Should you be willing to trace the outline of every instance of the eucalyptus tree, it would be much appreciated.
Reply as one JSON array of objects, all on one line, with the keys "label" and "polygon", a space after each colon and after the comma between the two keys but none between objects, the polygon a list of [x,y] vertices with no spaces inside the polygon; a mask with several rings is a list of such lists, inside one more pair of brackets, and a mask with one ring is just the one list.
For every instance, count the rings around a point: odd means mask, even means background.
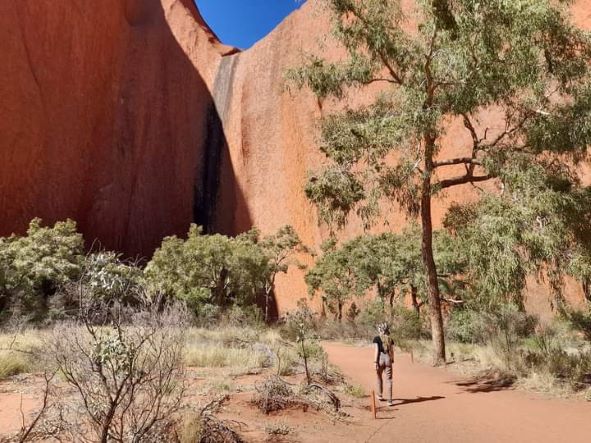
[{"label": "eucalyptus tree", "polygon": [[350,256],[350,248],[338,248],[335,240],[331,239],[322,245],[322,255],[313,268],[306,274],[305,278],[310,294],[313,295],[319,291],[322,295],[323,306],[333,313],[338,321],[342,320],[344,307],[353,297],[363,295],[370,286],[370,282],[366,275],[359,273],[355,263]]},{"label": "eucalyptus tree", "polygon": [[[406,291],[410,293],[414,309],[420,316],[420,308],[424,304],[423,297],[426,291],[425,284],[425,273],[422,264],[420,246],[420,232],[416,226],[411,226],[400,234],[388,233],[360,236],[340,245],[333,241],[327,243],[323,249],[323,254],[306,276],[306,281],[312,294],[321,293],[325,303],[338,319],[342,319],[342,310],[345,304],[356,297],[369,295],[372,291],[383,301],[383,305],[393,305],[394,297]],[[436,259],[439,266],[438,278],[444,289],[451,298],[446,298],[451,302],[460,303],[463,301],[455,299],[455,288],[462,285],[460,276],[466,271],[466,258],[446,231],[436,231],[434,236],[437,252]]]},{"label": "eucalyptus tree", "polygon": [[[573,187],[571,180],[552,173],[540,165],[532,164],[518,172],[520,180],[506,180],[510,187],[502,195],[487,195],[478,202],[451,206],[443,223],[451,229],[466,260],[466,278],[474,284],[473,295],[477,304],[490,310],[504,303],[510,302],[523,309],[524,304],[523,295],[527,276],[536,272],[546,279],[554,293],[552,304],[558,310],[565,308],[563,298],[563,277],[568,274],[579,280],[585,290],[586,279],[590,277],[591,237],[591,188]],[[506,169],[505,174],[512,173]]]},{"label": "eucalyptus tree", "polygon": [[270,308],[272,293],[275,287],[276,278],[278,274],[288,272],[290,265],[295,264],[302,268],[301,263],[292,260],[293,255],[299,253],[308,253],[309,251],[304,245],[293,227],[289,225],[280,228],[275,234],[264,237],[259,244],[265,257],[266,271],[264,274],[264,287],[265,309],[264,317],[266,322],[270,322]]},{"label": "eucalyptus tree", "polygon": [[161,245],[145,268],[144,274],[152,292],[167,295],[183,301],[198,312],[212,307],[225,308],[235,305],[243,307],[254,305],[262,295],[265,299],[265,319],[269,321],[269,305],[277,274],[287,272],[289,267],[293,263],[290,259],[293,253],[307,251],[291,226],[284,226],[274,234],[262,237],[256,228],[234,237],[230,237],[218,234],[205,235],[200,227],[192,225],[185,240],[175,236],[165,238]]},{"label": "eucalyptus tree", "polygon": [[144,273],[152,292],[164,294],[183,301],[198,312],[208,305],[224,308],[234,305],[247,306],[254,303],[256,296],[263,286],[267,270],[266,258],[257,243],[259,235],[257,231],[250,231],[233,238],[218,234],[212,235],[204,235],[200,227],[192,225],[185,240],[173,236],[164,239],[161,246],[154,254],[152,259],[147,265]]},{"label": "eucalyptus tree", "polygon": [[[446,360],[439,285],[433,247],[432,199],[452,187],[500,179],[505,182],[519,179],[520,174],[502,174],[509,166],[520,172],[531,164],[553,165],[569,156],[577,160],[584,154],[590,137],[591,83],[589,73],[590,44],[588,35],[570,23],[566,0],[417,0],[413,9],[404,11],[401,0],[322,0],[332,16],[336,40],[344,47],[348,55],[343,61],[333,62],[312,54],[303,67],[290,71],[291,79],[308,87],[321,99],[332,96],[341,99],[361,88],[380,82],[384,92],[368,105],[329,116],[323,120],[321,149],[332,162],[323,170],[312,175],[306,189],[307,196],[318,206],[320,215],[327,222],[343,225],[353,210],[366,220],[376,219],[382,199],[394,200],[411,215],[419,218],[422,229],[421,252],[426,274],[435,363]],[[451,122],[461,122],[471,143],[465,155],[444,157],[442,153],[442,139]],[[456,165],[463,166],[463,173],[452,177],[445,171]],[[497,123],[489,127],[482,121],[487,112],[495,117]],[[396,165],[388,160],[398,158]]]}]

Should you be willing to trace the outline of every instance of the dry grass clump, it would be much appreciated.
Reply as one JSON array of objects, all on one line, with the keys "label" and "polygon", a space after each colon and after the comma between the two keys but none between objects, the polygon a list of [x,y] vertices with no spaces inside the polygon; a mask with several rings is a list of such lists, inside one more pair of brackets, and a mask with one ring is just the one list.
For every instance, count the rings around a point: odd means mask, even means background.
[{"label": "dry grass clump", "polygon": [[176,439],[180,443],[242,443],[243,440],[234,428],[241,425],[239,422],[219,419],[216,414],[221,408],[223,404],[228,398],[226,395],[213,400],[197,411],[186,416],[181,425]]},{"label": "dry grass clump", "polygon": [[267,425],[265,428],[265,432],[271,436],[285,436],[291,433],[292,432],[292,428],[285,423],[272,423],[274,424]]},{"label": "dry grass clump", "polygon": [[252,401],[263,413],[268,414],[275,411],[286,409],[290,407],[301,406],[302,404],[300,400],[296,395],[294,389],[279,377],[271,376],[260,382],[255,385],[256,393]]},{"label": "dry grass clump", "polygon": [[357,399],[365,398],[367,395],[364,388],[363,387],[359,385],[355,385],[347,384],[344,388],[345,395],[346,394]]},{"label": "dry grass clump", "polygon": [[190,367],[228,368],[242,368],[248,371],[250,370],[264,368],[270,366],[271,362],[268,354],[255,347],[245,348],[225,348],[215,344],[206,343],[187,346],[184,359],[186,365]]},{"label": "dry grass clump", "polygon": [[35,355],[41,347],[41,338],[39,331],[28,330],[23,332],[5,333],[0,334],[0,379],[23,373],[33,372],[38,369]]},{"label": "dry grass clump", "polygon": [[21,353],[13,351],[0,351],[0,380],[8,377],[22,373],[32,372],[33,364],[27,356]]},{"label": "dry grass clump", "polygon": [[216,329],[191,328],[188,332],[187,346],[185,352],[185,365],[192,367],[227,368],[233,369],[239,373],[252,373],[268,367],[272,366],[274,359],[272,348],[278,338],[278,334],[271,330],[263,330],[251,327],[224,326]]},{"label": "dry grass clump", "polygon": [[317,410],[322,411],[340,416],[340,401],[336,395],[325,387],[315,383],[308,385],[297,386],[289,384],[278,376],[272,376],[255,385],[256,393],[251,401],[264,413],[267,414],[273,412],[296,407],[301,407],[305,410],[311,407]]}]

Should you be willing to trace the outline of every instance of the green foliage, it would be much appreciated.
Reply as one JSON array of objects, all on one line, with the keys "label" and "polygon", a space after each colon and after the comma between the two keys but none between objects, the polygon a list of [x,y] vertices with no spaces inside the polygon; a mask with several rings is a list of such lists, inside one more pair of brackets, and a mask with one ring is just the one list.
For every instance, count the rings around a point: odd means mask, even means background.
[{"label": "green foliage", "polygon": [[488,195],[476,204],[450,207],[444,224],[455,233],[455,241],[466,256],[468,279],[475,284],[474,293],[481,303],[486,299],[490,305],[508,300],[522,305],[522,294],[527,274],[544,269],[555,291],[558,307],[562,307],[560,295],[563,275],[568,273],[585,282],[589,274],[587,264],[591,242],[591,226],[585,221],[591,218],[591,195],[588,189],[572,190],[564,177],[565,171],[549,174],[548,169],[539,165],[519,164],[503,173],[512,176],[507,193],[500,195]]},{"label": "green foliage", "polygon": [[582,311],[573,311],[565,312],[566,317],[572,327],[577,331],[583,334],[583,335],[587,341],[591,342],[591,310],[586,312]]},{"label": "green foliage", "polygon": [[263,285],[259,274],[264,266],[264,259],[256,245],[257,232],[251,232],[233,239],[222,235],[203,235],[201,229],[193,225],[186,240],[170,237],[166,238],[147,266],[145,272],[146,278],[154,290],[184,301],[197,312],[205,305],[230,306],[234,304],[247,305],[252,303],[257,292]]},{"label": "green foliage", "polygon": [[[376,214],[364,204],[375,207],[374,199],[394,197],[408,209],[417,209],[419,193],[413,191],[423,175],[432,172],[419,167],[427,157],[437,155],[437,141],[444,133],[450,116],[464,119],[467,133],[474,139],[473,159],[461,162],[469,168],[464,184],[476,176],[474,166],[482,166],[487,173],[482,176],[495,176],[510,181],[503,171],[511,167],[514,155],[527,156],[529,162],[541,162],[540,153],[569,153],[580,159],[591,139],[591,99],[588,64],[591,48],[589,36],[572,25],[565,10],[548,1],[520,0],[509,2],[438,1],[436,5],[429,1],[419,2],[413,14],[418,20],[417,32],[407,32],[404,25],[407,19],[398,0],[373,0],[363,1],[324,0],[333,17],[335,39],[347,50],[348,56],[344,62],[333,63],[311,55],[303,66],[290,71],[289,76],[299,87],[308,86],[320,98],[332,96],[343,99],[351,89],[379,82],[384,84],[386,92],[369,105],[330,116],[323,121],[321,150],[335,163],[320,174],[315,174],[307,186],[308,196],[321,208],[321,215],[330,222],[343,223],[345,215],[356,209],[360,215]],[[474,120],[482,109],[493,106],[502,111],[508,129],[502,133],[478,133]],[[393,152],[398,153],[399,165],[391,168],[385,158]],[[431,137],[435,150],[425,152],[424,136]],[[434,183],[437,190],[453,183]]]},{"label": "green foliage", "polygon": [[538,372],[550,374],[557,381],[568,384],[574,391],[587,387],[588,376],[591,372],[591,352],[587,349],[566,349],[570,344],[560,335],[557,330],[551,327],[547,327],[538,331],[528,340],[523,345],[516,357],[520,364],[519,369],[522,375],[526,376],[530,373]]},{"label": "green foliage", "polygon": [[163,240],[162,244],[146,267],[145,276],[153,292],[167,295],[186,302],[197,314],[210,316],[214,305],[223,309],[233,306],[247,307],[253,305],[263,294],[267,299],[273,287],[276,274],[287,271],[290,264],[287,258],[302,245],[293,228],[287,226],[282,228],[274,235],[261,239],[257,230],[252,230],[233,238],[221,235],[203,235],[201,228],[192,225],[185,241],[176,237],[169,237]]},{"label": "green foliage", "polygon": [[[383,303],[393,304],[394,298],[405,292],[409,292],[414,288],[421,299],[425,299],[425,277],[420,248],[420,234],[417,227],[412,226],[399,234],[388,233],[377,235],[369,235],[361,236],[337,246],[334,242],[326,245],[320,258],[305,277],[311,294],[320,293],[328,309],[338,319],[342,318],[343,307],[357,297],[365,296],[374,292]],[[437,253],[436,259],[441,275],[440,281],[445,294],[456,298],[463,294],[463,285],[459,277],[465,269],[466,259],[457,246],[457,242],[445,231],[435,232],[435,241]]]},{"label": "green foliage", "polygon": [[[311,174],[306,191],[323,221],[341,227],[354,212],[369,225],[376,220],[384,201],[395,202],[411,216],[421,215],[425,245],[432,239],[430,201],[449,188],[497,179],[503,190],[501,195],[484,191],[482,201],[472,207],[451,211],[446,224],[462,247],[457,255],[465,267],[472,297],[483,306],[486,299],[491,307],[506,300],[520,305],[526,276],[533,271],[545,270],[560,302],[559,291],[562,276],[568,272],[580,278],[589,293],[590,280],[589,189],[584,189],[570,169],[585,156],[591,141],[591,40],[589,34],[575,27],[570,21],[566,3],[547,0],[484,1],[464,0],[422,0],[403,11],[401,0],[323,0],[333,18],[334,38],[348,54],[344,61],[333,63],[318,57],[309,57],[307,63],[289,73],[297,86],[310,88],[320,100],[331,96],[342,99],[373,83],[383,84],[382,94],[369,103],[322,119],[322,150],[330,161],[324,169]],[[326,258],[307,280],[312,290],[322,289],[330,304],[340,305],[370,285],[364,273],[355,273],[344,258]],[[454,258],[445,252],[438,257],[441,245],[435,245],[435,255],[426,249],[423,262],[431,283],[427,291],[432,302],[438,299],[440,287],[451,293],[467,289],[461,280],[433,282],[442,272],[443,257]],[[443,138],[451,124],[462,123],[469,143],[463,156],[442,158]],[[463,166],[466,171],[455,177],[445,172],[453,165]],[[492,113],[496,117],[495,129],[481,123]],[[440,336],[441,315],[433,315],[432,324]],[[444,359],[444,346],[441,340],[436,349],[438,360]],[[329,276],[326,284],[314,273]],[[336,284],[334,274],[341,276]]]},{"label": "green foliage", "polygon": [[406,340],[415,340],[428,337],[425,332],[424,324],[416,311],[408,309],[399,305],[400,306],[395,306],[391,313],[391,336],[397,344]]},{"label": "green foliage", "polygon": [[313,331],[314,319],[311,311],[306,305],[302,304],[296,310],[288,314],[283,331],[284,336],[289,339],[295,341],[298,355],[302,360],[304,365],[307,383],[310,384],[312,380],[309,365],[310,360],[315,359],[324,354],[322,347],[316,342],[316,336]]},{"label": "green foliage", "polygon": [[68,282],[77,279],[80,274],[83,260],[83,237],[77,232],[75,222],[70,220],[63,222],[58,222],[52,227],[43,227],[41,219],[33,219],[30,224],[26,236],[19,236],[13,235],[7,238],[0,238],[0,311],[9,309],[15,313],[38,316],[46,309],[48,297],[54,295],[58,288]]},{"label": "green foliage", "polygon": [[462,343],[478,343],[482,342],[481,325],[479,322],[479,315],[477,312],[470,309],[453,309],[448,320],[446,332],[449,339],[455,341]]},{"label": "green foliage", "polygon": [[512,356],[523,338],[533,335],[537,324],[536,318],[523,312],[518,305],[511,304],[503,304],[490,308],[486,311],[476,310],[469,306],[452,311],[447,330],[449,338],[465,343],[489,344],[508,362],[507,366],[510,366]]}]

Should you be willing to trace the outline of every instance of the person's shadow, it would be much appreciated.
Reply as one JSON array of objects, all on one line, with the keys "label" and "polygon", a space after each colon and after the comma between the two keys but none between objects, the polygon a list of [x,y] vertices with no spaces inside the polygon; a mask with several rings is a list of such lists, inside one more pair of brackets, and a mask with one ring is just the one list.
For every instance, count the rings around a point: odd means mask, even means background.
[{"label": "person's shadow", "polygon": [[416,403],[420,403],[429,401],[433,401],[446,398],[443,396],[433,396],[429,397],[418,397],[414,399],[393,399],[394,405],[392,406],[400,406],[408,404]]},{"label": "person's shadow", "polygon": [[392,406],[382,405],[378,406],[378,412],[383,413],[381,414],[391,412],[387,415],[381,415],[377,417],[377,419],[388,420],[394,419],[396,415],[393,415],[393,412],[397,411],[396,407],[414,403],[419,403],[438,400],[447,398],[443,396],[433,396],[429,397],[419,397],[412,399],[393,399],[394,404]]}]

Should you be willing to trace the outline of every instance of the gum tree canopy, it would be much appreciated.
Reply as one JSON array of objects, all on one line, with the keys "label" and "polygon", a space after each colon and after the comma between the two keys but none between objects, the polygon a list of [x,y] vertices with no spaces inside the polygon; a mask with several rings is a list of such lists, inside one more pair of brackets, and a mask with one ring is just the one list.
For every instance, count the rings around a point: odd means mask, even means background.
[{"label": "gum tree canopy", "polygon": [[[427,280],[429,308],[436,364],[446,360],[439,285],[433,251],[432,200],[448,188],[498,179],[506,196],[531,165],[541,165],[541,170],[568,182],[567,191],[576,185],[576,177],[569,169],[584,157],[591,135],[591,84],[589,70],[591,47],[588,35],[570,23],[567,0],[416,0],[413,10],[403,10],[400,0],[323,0],[333,19],[335,38],[349,53],[343,61],[333,62],[314,55],[309,56],[304,66],[290,71],[289,77],[301,87],[307,86],[321,99],[329,97],[343,98],[371,84],[382,83],[383,91],[371,104],[326,117],[323,121],[321,149],[331,161],[326,168],[313,174],[306,188],[307,195],[317,205],[323,221],[342,226],[352,210],[368,221],[376,220],[382,199],[394,200],[410,215],[418,217],[422,228],[421,251]],[[460,121],[471,141],[462,157],[444,157],[441,152],[442,138],[450,124]],[[453,165],[464,166],[463,173],[454,177],[448,172]],[[496,120],[481,118],[485,111]],[[387,160],[393,157],[398,158],[396,165]]]}]

